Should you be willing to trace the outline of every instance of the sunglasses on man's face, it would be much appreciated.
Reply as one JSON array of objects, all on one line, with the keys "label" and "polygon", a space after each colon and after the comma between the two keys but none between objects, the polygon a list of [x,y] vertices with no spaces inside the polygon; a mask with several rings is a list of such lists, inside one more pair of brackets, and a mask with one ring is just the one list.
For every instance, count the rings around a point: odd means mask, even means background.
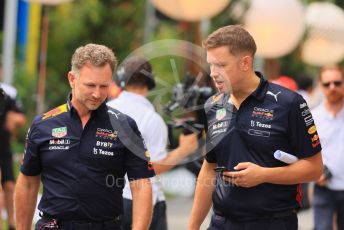
[{"label": "sunglasses on man's face", "polygon": [[342,85],[342,81],[333,81],[329,82],[324,82],[323,81],[322,86],[326,88],[330,87],[331,84],[334,84],[334,86],[338,87]]}]

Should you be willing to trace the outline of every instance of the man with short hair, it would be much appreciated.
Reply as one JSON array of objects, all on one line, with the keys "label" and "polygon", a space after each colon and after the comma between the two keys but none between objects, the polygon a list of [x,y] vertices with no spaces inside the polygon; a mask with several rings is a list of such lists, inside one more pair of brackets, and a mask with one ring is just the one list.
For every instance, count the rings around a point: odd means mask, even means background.
[{"label": "man with short hair", "polygon": [[319,137],[322,143],[323,150],[322,151],[325,168],[324,172],[320,178],[316,183],[314,187],[313,205],[314,209],[314,224],[316,230],[328,230],[333,229],[333,218],[336,213],[336,222],[338,230],[344,230],[344,141],[344,74],[343,69],[339,66],[326,66],[321,69],[319,79],[320,86],[324,96],[324,101],[312,111],[318,131]]},{"label": "man with short hair", "polygon": [[28,133],[24,157],[16,187],[15,198],[15,206],[18,230],[30,230],[41,178],[43,185],[43,195],[38,207],[41,212],[41,218],[36,225],[35,230],[50,229],[75,230],[79,229],[106,230],[120,230],[123,207],[122,191],[124,186],[124,175],[128,173],[130,180],[130,185],[133,195],[133,229],[140,230],[147,229],[150,222],[152,207],[151,202],[152,192],[150,178],[155,175],[152,167],[140,133],[134,120],[118,111],[107,107],[106,100],[108,93],[108,88],[117,64],[114,53],[106,46],[94,44],[88,44],[79,48],[74,52],[71,63],[71,70],[68,74],[68,80],[72,90],[66,103],[46,113],[35,118]]},{"label": "man with short hair", "polygon": [[[322,171],[322,163],[320,142],[314,139],[316,132],[313,128],[314,124],[306,103],[301,96],[285,88],[266,81],[262,74],[253,70],[253,61],[256,50],[256,45],[254,39],[245,29],[238,25],[229,25],[221,28],[209,35],[203,44],[207,51],[207,61],[210,66],[210,74],[219,93],[208,100],[205,105],[208,127],[206,146],[207,152],[197,182],[193,207],[189,223],[188,230],[194,230],[199,229],[212,204],[214,213],[208,230],[235,230],[240,229],[253,230],[273,230],[277,229],[296,230],[298,226],[295,210],[298,206],[300,201],[300,193],[298,184],[318,179]],[[281,150],[299,159],[291,165],[274,158],[275,150]]]},{"label": "man with short hair", "polygon": [[[149,230],[167,230],[167,222],[165,197],[160,183],[158,175],[169,170],[179,163],[183,159],[197,149],[197,138],[196,134],[188,135],[181,135],[179,139],[179,147],[167,154],[166,148],[168,136],[167,128],[161,116],[155,110],[153,105],[147,98],[149,91],[155,87],[155,81],[151,64],[145,58],[138,56],[131,56],[124,60],[117,72],[117,80],[124,89],[117,98],[108,102],[108,105],[132,117],[136,122],[150,153],[155,172],[157,176],[152,178],[153,192],[153,218]],[[132,195],[128,186],[125,186],[123,194],[124,200],[124,213],[123,230],[131,230],[131,223]]]}]

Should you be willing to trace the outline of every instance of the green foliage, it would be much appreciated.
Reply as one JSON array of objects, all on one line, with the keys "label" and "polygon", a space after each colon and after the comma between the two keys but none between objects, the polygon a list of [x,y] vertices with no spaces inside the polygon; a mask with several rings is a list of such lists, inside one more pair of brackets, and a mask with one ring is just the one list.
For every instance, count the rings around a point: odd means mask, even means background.
[{"label": "green foliage", "polygon": [[236,24],[241,24],[242,18],[245,14],[240,15],[236,15],[233,13],[235,8],[240,4],[243,8],[243,12],[244,12],[248,9],[249,5],[249,1],[247,0],[232,0],[228,6],[218,15],[213,18],[212,17],[210,33],[211,32],[219,28],[227,25]]},{"label": "green foliage", "polygon": [[[70,60],[73,53],[76,48],[87,43],[97,43],[106,45],[113,48],[120,63],[131,51],[142,45],[144,25],[144,13],[145,1],[141,0],[108,0],[104,1],[94,0],[74,0],[72,2],[58,6],[50,7],[48,11],[50,21],[48,45],[47,64],[47,76],[46,89],[45,110],[55,107],[65,102],[67,94],[70,89],[67,80],[67,74],[70,69]],[[36,96],[37,74],[33,76],[28,76],[23,66],[19,66],[15,72],[15,83],[26,109],[29,124],[35,114],[36,104],[35,94]],[[171,59],[174,59],[178,68],[180,78],[185,75],[186,65],[185,60],[177,57],[165,57],[151,60],[155,71],[159,79],[169,83],[170,89],[158,84],[158,89],[163,88],[166,92],[161,99],[163,103],[167,102],[171,96],[171,89],[175,82],[173,72],[171,68]],[[193,40],[192,24],[177,21],[165,18],[165,20],[161,20],[155,30],[153,35],[151,36],[152,40],[167,39],[178,39]],[[211,27],[204,37],[210,32],[222,26],[230,24],[235,24],[240,22],[241,17],[233,13],[235,8],[236,4],[242,4],[246,7],[247,0],[232,0],[228,7],[222,11],[219,15],[213,18],[211,22]],[[281,72],[294,76],[299,72],[312,71],[315,69],[302,63],[298,48],[293,53],[281,58]],[[332,0],[338,5],[343,7],[344,0]],[[315,0],[302,0],[307,4]],[[0,42],[3,36],[0,33]]]},{"label": "green foliage", "polygon": [[335,0],[335,4],[344,9],[344,0]]},{"label": "green foliage", "polygon": [[35,79],[38,76],[28,74],[23,65],[18,64],[15,70],[14,75],[14,79],[13,86],[17,89],[18,93],[18,100],[22,105],[27,121],[25,125],[18,130],[17,133],[16,138],[14,138],[12,143],[12,148],[13,152],[18,152],[22,153],[24,148],[25,138],[27,130],[33,119],[36,114],[35,110],[36,106],[36,87],[37,83]]},{"label": "green foliage", "polygon": [[[65,102],[67,94],[70,90],[67,79],[67,74],[70,69],[70,63],[71,57],[75,49],[80,46],[89,43],[94,43],[103,44],[113,48],[119,60],[121,60],[135,48],[141,45],[143,30],[144,1],[140,0],[129,1],[123,0],[109,0],[105,1],[91,0],[75,0],[70,3],[54,7],[46,8],[49,18],[48,50],[47,53],[47,66],[45,108],[45,112]],[[24,62],[16,65],[14,80],[14,86],[18,89],[19,95],[24,106],[27,119],[27,125],[20,130],[18,138],[13,144],[15,151],[22,152],[26,131],[31,122],[36,115],[36,101],[38,73],[31,75],[26,71]],[[0,41],[2,41],[2,32],[0,35]]]},{"label": "green foliage", "polygon": [[67,81],[67,74],[70,69],[70,62],[72,54],[77,47],[90,43],[94,43],[103,44],[114,49],[117,57],[120,61],[135,48],[139,46],[142,39],[143,29],[143,13],[144,1],[138,0],[133,1],[117,0],[108,1],[86,0],[77,1],[54,8],[50,8],[49,13],[50,22],[49,33],[49,41],[47,67],[46,106],[48,108],[54,107],[64,102],[69,88]]}]

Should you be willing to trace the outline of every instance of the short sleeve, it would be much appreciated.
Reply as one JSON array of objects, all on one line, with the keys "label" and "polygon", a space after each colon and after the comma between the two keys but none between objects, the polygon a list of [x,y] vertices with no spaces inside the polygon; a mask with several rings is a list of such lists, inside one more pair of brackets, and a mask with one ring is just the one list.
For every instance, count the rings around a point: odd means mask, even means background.
[{"label": "short sleeve", "polygon": [[289,115],[289,137],[292,149],[292,151],[296,154],[298,158],[303,158],[310,157],[316,154],[321,151],[321,146],[319,138],[315,124],[312,115],[308,106],[305,100],[298,94],[294,99],[292,103],[291,108]]},{"label": "short sleeve", "polygon": [[37,141],[39,133],[38,134],[38,129],[35,124],[34,122],[30,128],[29,127],[28,133],[26,139],[24,154],[23,160],[20,169],[23,174],[29,176],[35,176],[40,174],[42,170],[41,162],[38,150],[38,146]]},{"label": "short sleeve", "polygon": [[205,159],[210,163],[217,163],[216,153],[215,153],[213,144],[211,142],[208,132],[206,134],[206,139],[205,146],[206,152]]},{"label": "short sleeve", "polygon": [[142,130],[140,126],[139,129],[141,132],[143,136],[147,148],[151,155],[151,159],[154,161],[158,161],[165,158],[167,155],[166,147],[168,140],[168,133],[167,128],[164,122],[161,117],[156,114],[152,114],[152,116],[150,116],[150,120],[142,126]]},{"label": "short sleeve", "polygon": [[210,138],[209,130],[211,130],[208,126],[209,121],[211,118],[212,112],[213,100],[220,98],[217,93],[217,95],[214,96],[208,99],[204,105],[203,114],[204,112],[205,120],[206,120],[205,125],[206,138],[205,143],[205,151],[206,149],[205,159],[210,163],[215,163],[217,162],[215,150],[214,152],[214,146],[211,141],[211,136]]},{"label": "short sleeve", "polygon": [[149,178],[155,176],[155,174],[152,163],[150,160],[150,154],[145,145],[144,141],[135,121],[131,119],[128,121],[132,131],[130,135],[124,141],[125,146],[126,144],[127,152],[125,159],[125,164],[128,177],[129,181],[139,179],[145,178]]}]

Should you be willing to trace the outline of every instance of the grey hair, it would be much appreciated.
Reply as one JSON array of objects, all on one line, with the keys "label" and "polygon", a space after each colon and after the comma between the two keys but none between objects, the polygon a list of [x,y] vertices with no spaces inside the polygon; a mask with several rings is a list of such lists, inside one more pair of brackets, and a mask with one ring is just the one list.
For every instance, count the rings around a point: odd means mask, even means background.
[{"label": "grey hair", "polygon": [[72,57],[71,64],[71,70],[74,74],[78,75],[81,68],[88,62],[95,66],[101,67],[107,64],[109,64],[111,68],[112,72],[114,72],[117,67],[117,60],[113,51],[109,48],[103,45],[95,44],[87,44],[76,49]]}]

